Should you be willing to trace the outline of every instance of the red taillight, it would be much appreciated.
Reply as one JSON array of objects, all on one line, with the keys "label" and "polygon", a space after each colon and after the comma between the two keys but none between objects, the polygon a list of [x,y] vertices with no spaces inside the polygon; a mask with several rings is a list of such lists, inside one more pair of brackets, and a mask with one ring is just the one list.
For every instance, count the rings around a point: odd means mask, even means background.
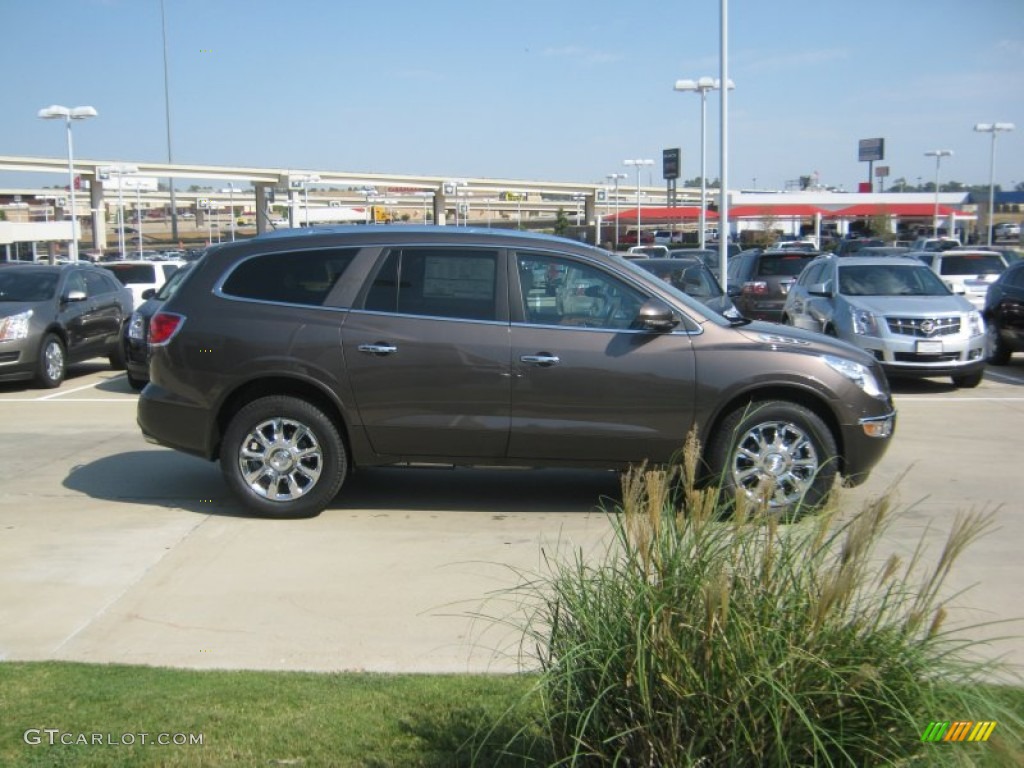
[{"label": "red taillight", "polygon": [[160,345],[168,343],[171,339],[183,325],[185,317],[179,314],[163,312],[159,312],[154,315],[150,321],[149,332],[149,341],[150,345]]},{"label": "red taillight", "polygon": [[768,283],[761,281],[752,281],[750,282],[745,282],[742,287],[742,292],[745,294],[753,294],[757,295],[766,294],[768,291]]}]

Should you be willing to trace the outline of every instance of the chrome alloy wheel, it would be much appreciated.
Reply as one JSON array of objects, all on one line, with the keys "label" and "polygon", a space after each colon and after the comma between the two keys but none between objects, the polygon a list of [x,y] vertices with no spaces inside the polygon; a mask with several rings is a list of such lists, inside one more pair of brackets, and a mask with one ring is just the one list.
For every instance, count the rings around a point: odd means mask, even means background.
[{"label": "chrome alloy wheel", "polygon": [[64,359],[63,350],[61,344],[55,340],[51,340],[46,346],[44,350],[44,366],[47,377],[52,381],[59,381],[63,377],[64,369]]},{"label": "chrome alloy wheel", "polygon": [[783,421],[770,421],[757,424],[751,428],[736,442],[730,469],[736,488],[742,490],[750,499],[760,503],[766,503],[769,508],[786,507],[797,503],[811,487],[820,467],[818,454],[808,433],[791,422]]},{"label": "chrome alloy wheel", "polygon": [[272,501],[286,502],[295,500],[305,495],[315,487],[320,477],[324,460],[322,449],[313,431],[306,425],[293,419],[277,417],[261,422],[246,437],[239,449],[238,464],[242,477],[250,490],[259,497]]}]

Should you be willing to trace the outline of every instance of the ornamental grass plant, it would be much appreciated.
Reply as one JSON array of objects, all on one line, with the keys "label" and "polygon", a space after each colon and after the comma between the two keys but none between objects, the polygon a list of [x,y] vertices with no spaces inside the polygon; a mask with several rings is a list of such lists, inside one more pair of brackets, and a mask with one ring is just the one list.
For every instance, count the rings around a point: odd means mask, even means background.
[{"label": "ornamental grass plant", "polygon": [[[946,628],[949,600],[943,584],[962,551],[992,527],[992,515],[972,513],[956,517],[936,562],[927,565],[923,540],[909,559],[879,554],[879,543],[894,517],[891,491],[851,513],[833,505],[790,525],[740,499],[723,500],[718,491],[695,484],[699,449],[691,437],[678,466],[667,469],[639,468],[623,476],[622,506],[613,513],[614,541],[601,558],[578,554],[548,565],[550,574],[526,587],[538,608],[528,621],[526,640],[539,657],[545,729],[556,765],[706,766],[1023,765],[1021,718],[992,698],[963,631]],[[920,738],[931,720],[973,718],[999,721],[991,739],[983,744],[928,744]]]}]

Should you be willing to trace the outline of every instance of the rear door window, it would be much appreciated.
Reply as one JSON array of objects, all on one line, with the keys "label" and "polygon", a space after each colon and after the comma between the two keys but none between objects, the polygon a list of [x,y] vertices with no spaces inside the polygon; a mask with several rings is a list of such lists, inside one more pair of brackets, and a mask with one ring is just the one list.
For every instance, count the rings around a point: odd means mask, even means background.
[{"label": "rear door window", "polygon": [[497,320],[499,311],[497,291],[498,251],[487,249],[444,247],[395,249],[389,252],[370,286],[364,305],[365,310],[403,314],[478,320]]}]

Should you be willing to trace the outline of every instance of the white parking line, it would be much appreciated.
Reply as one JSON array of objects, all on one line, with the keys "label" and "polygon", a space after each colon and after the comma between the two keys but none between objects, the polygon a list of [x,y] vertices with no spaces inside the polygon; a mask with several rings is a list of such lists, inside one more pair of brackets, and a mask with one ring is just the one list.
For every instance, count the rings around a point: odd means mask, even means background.
[{"label": "white parking line", "polygon": [[66,402],[71,403],[137,403],[137,400],[132,398],[64,398],[57,400],[48,400],[45,398],[34,398],[30,399],[20,398],[0,398],[0,403],[41,403],[45,402],[50,403],[55,402],[62,403]]},{"label": "white parking line", "polygon": [[1003,382],[1019,384],[1024,383],[1024,378],[1012,376],[996,372],[986,368],[985,375],[988,378],[992,378]]},{"label": "white parking line", "polygon": [[97,382],[72,389],[58,392],[48,395],[43,396],[38,398],[34,398],[34,400],[44,401],[58,398],[64,395],[92,388],[103,382],[97,380]]}]

